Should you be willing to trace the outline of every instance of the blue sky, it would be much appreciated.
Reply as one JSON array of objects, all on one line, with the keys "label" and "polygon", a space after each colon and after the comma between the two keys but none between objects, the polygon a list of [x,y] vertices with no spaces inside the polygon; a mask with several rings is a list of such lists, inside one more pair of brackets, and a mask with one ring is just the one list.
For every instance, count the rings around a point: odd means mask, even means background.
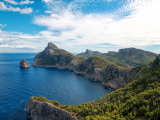
[{"label": "blue sky", "polygon": [[19,53],[28,52],[26,53],[32,52],[36,53],[42,51],[46,47],[48,42],[52,42],[58,46],[59,48],[64,49],[72,53],[78,53],[83,52],[87,49],[89,49],[106,53],[109,51],[118,51],[118,49],[132,47],[139,48],[144,50],[151,51],[156,53],[160,53],[160,22],[159,24],[160,18],[160,1],[158,0],[0,0],[0,53],[9,52],[21,52]]}]

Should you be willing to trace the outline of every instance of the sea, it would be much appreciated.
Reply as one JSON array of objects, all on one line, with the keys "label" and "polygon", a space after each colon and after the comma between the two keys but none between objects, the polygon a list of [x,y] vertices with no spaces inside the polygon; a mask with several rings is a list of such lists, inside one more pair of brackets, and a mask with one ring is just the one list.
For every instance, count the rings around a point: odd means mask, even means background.
[{"label": "sea", "polygon": [[[74,72],[67,70],[63,70],[52,68],[37,67],[33,67],[32,65],[34,61],[34,56],[38,53],[0,53],[0,120],[27,120],[31,119],[29,117],[26,113],[26,104],[29,98],[33,96],[43,96],[50,100],[55,100],[59,102],[61,103],[59,104],[72,105],[78,105],[83,103],[92,101],[98,99],[98,97],[103,97],[105,94],[110,92],[110,90],[106,88],[103,87],[100,83],[89,80],[84,77],[85,76],[75,74]],[[30,68],[20,68],[19,62],[23,59],[24,59],[28,61],[31,66]]]}]

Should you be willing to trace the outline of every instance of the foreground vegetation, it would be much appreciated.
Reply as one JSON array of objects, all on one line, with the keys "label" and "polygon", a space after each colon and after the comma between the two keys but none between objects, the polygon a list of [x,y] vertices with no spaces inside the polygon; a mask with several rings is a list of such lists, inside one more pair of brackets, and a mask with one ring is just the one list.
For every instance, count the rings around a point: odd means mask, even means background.
[{"label": "foreground vegetation", "polygon": [[160,64],[159,66],[160,61],[157,57],[154,61],[149,64],[145,65],[141,65],[139,68],[141,69],[136,77],[129,81],[129,83],[123,88],[113,91],[112,92],[107,94],[102,98],[99,97],[97,100],[79,105],[71,106],[73,105],[60,105],[60,103],[56,101],[48,100],[44,97],[36,97],[35,95],[34,99],[40,101],[45,102],[49,102],[58,107],[70,112],[72,115],[76,116],[80,119],[84,120],[135,120],[140,119],[155,120],[159,120],[160,118]]}]

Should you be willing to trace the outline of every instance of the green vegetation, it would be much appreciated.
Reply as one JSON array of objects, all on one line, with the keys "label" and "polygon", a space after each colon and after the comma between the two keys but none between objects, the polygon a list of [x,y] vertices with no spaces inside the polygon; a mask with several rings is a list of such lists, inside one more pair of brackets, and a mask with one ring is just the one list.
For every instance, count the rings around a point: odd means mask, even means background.
[{"label": "green vegetation", "polygon": [[[75,116],[76,116],[80,119],[85,120],[139,120],[143,119],[152,120],[159,120],[160,118],[160,67],[158,58],[157,57],[154,61],[149,64],[140,66],[133,69],[140,69],[139,72],[139,77],[137,76],[133,79],[123,88],[113,91],[110,93],[108,93],[102,98],[99,97],[97,100],[79,105],[72,106],[70,105],[59,105],[59,107],[71,113]],[[40,99],[36,97],[36,101]],[[43,102],[43,100],[41,97],[40,100],[41,98]]]},{"label": "green vegetation", "polygon": [[89,74],[93,74],[95,69],[96,68],[100,69],[104,69],[109,65],[113,65],[117,68],[122,70],[126,70],[125,69],[119,66],[118,66],[115,64],[100,57],[96,56],[92,57],[88,58],[88,59],[77,66],[77,70],[80,71],[86,71],[88,75]]},{"label": "green vegetation", "polygon": [[47,98],[46,97],[38,96],[40,97],[34,96],[33,95],[33,99],[41,102],[48,102],[52,104],[57,107],[60,107],[60,103],[57,101],[47,100]]},{"label": "green vegetation", "polygon": [[115,63],[116,65],[121,67],[125,69],[132,69],[133,67],[123,63],[117,62],[119,63]]}]

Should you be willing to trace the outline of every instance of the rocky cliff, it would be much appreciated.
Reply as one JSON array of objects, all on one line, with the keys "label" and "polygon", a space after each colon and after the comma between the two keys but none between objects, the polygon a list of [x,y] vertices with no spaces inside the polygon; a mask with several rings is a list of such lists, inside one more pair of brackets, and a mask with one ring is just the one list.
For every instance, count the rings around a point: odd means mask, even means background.
[{"label": "rocky cliff", "polygon": [[97,51],[92,51],[88,49],[86,49],[86,52],[83,52],[77,55],[102,55],[102,53]]},{"label": "rocky cliff", "polygon": [[26,110],[27,114],[31,115],[31,119],[34,120],[77,120],[77,118],[73,116],[68,112],[57,107],[50,103],[46,102],[41,102],[33,99],[33,97],[29,98],[29,99],[27,103],[27,107]]},{"label": "rocky cliff", "polygon": [[[60,49],[52,43],[49,43],[45,50],[41,52],[34,58],[35,60],[33,66],[42,67],[51,67],[61,69],[66,69],[74,71],[76,74],[80,74],[83,75],[89,79],[101,82],[103,86],[114,88],[112,89],[117,89],[122,87],[126,85],[128,80],[135,76],[138,70],[132,69],[128,71],[123,68],[116,65],[115,64],[97,56],[91,57],[85,60],[84,58],[78,57],[64,50]],[[130,78],[129,76],[130,73]]]},{"label": "rocky cliff", "polygon": [[21,68],[25,68],[30,67],[30,64],[24,59],[19,62],[21,63],[19,63]]}]

